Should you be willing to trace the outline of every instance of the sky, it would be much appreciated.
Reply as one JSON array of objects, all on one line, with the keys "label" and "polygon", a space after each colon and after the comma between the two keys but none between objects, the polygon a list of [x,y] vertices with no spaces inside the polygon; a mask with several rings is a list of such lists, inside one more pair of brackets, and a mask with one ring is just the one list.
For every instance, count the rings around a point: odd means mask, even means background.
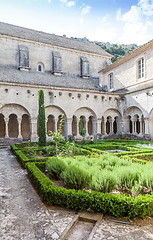
[{"label": "sky", "polygon": [[81,38],[85,37],[92,41],[107,42],[121,44],[128,44],[135,43],[139,45],[146,43],[153,38],[153,0],[0,0],[0,21],[45,32],[52,33],[59,35],[65,35],[68,37],[76,37]]}]

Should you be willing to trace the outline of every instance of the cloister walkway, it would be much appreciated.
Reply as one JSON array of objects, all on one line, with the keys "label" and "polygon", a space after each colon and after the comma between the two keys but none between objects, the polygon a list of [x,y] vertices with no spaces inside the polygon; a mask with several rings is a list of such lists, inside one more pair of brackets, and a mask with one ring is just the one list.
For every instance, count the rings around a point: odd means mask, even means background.
[{"label": "cloister walkway", "polygon": [[[73,212],[65,211],[45,206],[40,199],[38,195],[33,187],[30,183],[26,175],[26,171],[21,168],[17,161],[15,156],[13,156],[9,148],[0,149],[0,239],[5,240],[54,240],[59,239],[62,233],[68,226],[75,217],[76,214]],[[140,228],[141,227],[135,226],[131,226],[119,224],[102,220],[99,226],[95,232],[92,239],[95,240],[109,239],[112,240],[138,240],[136,239],[145,240],[149,240],[153,239],[153,225],[144,226]]]}]

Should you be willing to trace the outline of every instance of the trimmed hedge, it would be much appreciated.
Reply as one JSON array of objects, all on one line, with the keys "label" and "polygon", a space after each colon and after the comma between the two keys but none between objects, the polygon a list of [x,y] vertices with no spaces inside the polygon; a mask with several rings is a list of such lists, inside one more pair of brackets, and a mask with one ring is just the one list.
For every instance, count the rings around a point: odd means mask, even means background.
[{"label": "trimmed hedge", "polygon": [[[134,157],[134,158],[143,159],[141,160],[146,160],[147,161],[148,160],[149,162],[150,158],[153,160],[153,152],[149,152],[148,154],[148,152],[146,153],[142,152],[144,153],[139,153],[134,155]],[[130,155],[128,156],[132,158],[133,156],[133,155]]]},{"label": "trimmed hedge", "polygon": [[44,163],[51,157],[44,157],[43,159],[39,158],[32,158],[30,159],[26,157],[24,153],[20,150],[16,150],[14,154],[15,154],[19,162],[23,168],[26,168],[26,164],[29,162],[44,162]]},{"label": "trimmed hedge", "polygon": [[53,186],[52,182],[42,173],[34,163],[27,163],[27,171],[31,180],[39,192],[42,198],[47,204],[52,205],[57,205],[78,210],[82,210],[89,209],[93,212],[101,212],[104,214],[111,215],[117,217],[122,217],[124,216],[129,218],[133,218],[137,217],[144,218],[148,216],[153,216],[153,195],[146,195],[144,196],[140,195],[134,199],[130,196],[113,195],[113,194],[94,192],[90,193],[86,191],[82,190],[78,190],[78,191],[70,189],[69,190],[64,188]]}]

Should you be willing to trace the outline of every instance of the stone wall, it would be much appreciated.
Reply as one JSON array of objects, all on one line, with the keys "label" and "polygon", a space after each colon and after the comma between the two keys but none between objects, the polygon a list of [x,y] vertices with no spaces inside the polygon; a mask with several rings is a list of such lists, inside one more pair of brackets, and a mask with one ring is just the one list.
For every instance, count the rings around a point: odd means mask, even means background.
[{"label": "stone wall", "polygon": [[70,49],[66,48],[58,47],[47,44],[42,43],[38,43],[33,41],[24,40],[11,37],[7,36],[6,37],[1,35],[0,40],[0,65],[12,66],[16,68],[18,68],[19,64],[19,47],[20,45],[25,46],[27,46],[29,50],[29,66],[32,71],[36,71],[38,63],[43,63],[44,65],[44,70],[47,71],[52,72],[52,52],[59,52],[61,56],[62,62],[62,72],[80,76],[80,57],[84,56],[88,59],[89,63],[90,71],[90,76],[97,77],[99,77],[98,71],[102,68],[105,63],[106,60],[111,58],[110,57],[99,55],[101,54],[89,53]]},{"label": "stone wall", "polygon": [[[132,58],[128,61],[126,61],[118,66],[112,69],[104,74],[101,73],[100,80],[101,84],[104,85],[108,85],[108,90],[109,88],[109,74],[112,73],[113,73],[114,81],[114,86],[113,90],[117,90],[123,88],[127,88],[132,85],[139,84],[140,84],[153,78],[152,61],[153,63],[153,47],[152,49],[146,50],[146,51],[141,53],[137,56],[133,58]],[[145,64],[145,77],[141,79],[138,79],[137,74],[137,63],[139,59],[144,58]]]}]

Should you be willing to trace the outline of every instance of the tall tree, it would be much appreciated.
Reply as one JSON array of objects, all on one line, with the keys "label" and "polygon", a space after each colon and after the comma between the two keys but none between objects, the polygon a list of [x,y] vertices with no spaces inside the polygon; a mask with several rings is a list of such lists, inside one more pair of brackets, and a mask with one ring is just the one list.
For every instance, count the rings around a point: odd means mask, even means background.
[{"label": "tall tree", "polygon": [[38,134],[39,140],[38,142],[39,146],[45,146],[46,144],[46,133],[45,118],[45,114],[44,99],[44,94],[43,90],[39,90],[39,96],[38,100],[39,104],[38,122]]}]

